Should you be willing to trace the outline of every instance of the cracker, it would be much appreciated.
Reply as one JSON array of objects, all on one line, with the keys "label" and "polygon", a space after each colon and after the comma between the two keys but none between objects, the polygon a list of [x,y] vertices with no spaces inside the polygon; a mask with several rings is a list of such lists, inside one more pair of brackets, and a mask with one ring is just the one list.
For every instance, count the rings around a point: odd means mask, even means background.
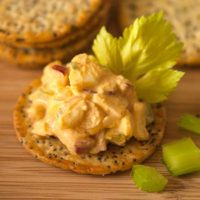
[{"label": "cracker", "polygon": [[163,10],[166,17],[172,24],[174,26],[174,30],[177,35],[184,44],[184,51],[179,61],[179,64],[194,65],[198,65],[200,62],[200,25],[199,27],[200,21],[199,14],[200,0],[184,0],[180,1],[176,0],[153,0],[155,1],[149,0],[134,0],[136,1],[128,0],[123,1],[119,1],[119,14],[118,12],[119,20],[119,24],[122,30],[127,26],[131,24],[136,17],[143,15],[147,15],[157,11]]},{"label": "cracker", "polygon": [[154,106],[154,111],[155,121],[147,127],[150,134],[150,139],[145,142],[140,142],[133,139],[130,141],[123,147],[112,145],[109,146],[107,151],[96,154],[97,155],[91,154],[80,155],[74,156],[75,155],[70,155],[67,149],[57,138],[53,137],[40,137],[31,133],[31,124],[27,116],[27,110],[31,103],[28,99],[28,96],[36,89],[40,86],[40,80],[36,80],[32,82],[32,83],[19,98],[14,111],[14,124],[17,136],[19,140],[27,150],[37,158],[42,161],[46,163],[63,169],[70,170],[78,173],[87,174],[103,175],[117,172],[118,171],[122,171],[129,170],[134,163],[140,163],[146,159],[154,152],[156,148],[160,143],[164,133],[165,125],[165,112],[164,107],[160,105]]},{"label": "cracker", "polygon": [[98,25],[96,24],[100,24],[101,20],[106,21],[103,19],[107,18],[111,3],[110,1],[105,1],[95,13],[93,13],[93,14],[85,26],[84,26],[79,30],[76,29],[63,36],[62,38],[51,41],[44,43],[27,43],[21,40],[19,41],[10,42],[6,40],[3,41],[1,42],[11,46],[19,48],[53,48],[57,47],[62,46],[75,40],[77,40],[88,33],[89,33]]},{"label": "cracker", "polygon": [[62,37],[73,30],[78,29],[86,25],[87,22],[90,18],[98,9],[102,2],[102,0],[47,0],[49,1],[43,0],[1,0],[0,9],[0,21],[3,23],[0,23],[0,40],[14,41],[18,41],[22,40],[28,43],[38,43],[51,41]]},{"label": "cracker", "polygon": [[86,33],[86,35],[84,35],[78,40],[63,46],[63,47],[48,49],[33,49],[35,48],[23,49],[15,48],[2,44],[0,44],[0,53],[1,51],[0,58],[3,60],[5,60],[11,63],[16,64],[23,67],[24,68],[37,68],[41,66],[43,66],[52,61],[57,60],[63,60],[63,61],[67,60],[71,58],[89,45],[98,32],[100,28],[106,21],[106,15],[105,18],[101,20],[99,24],[89,33]]}]

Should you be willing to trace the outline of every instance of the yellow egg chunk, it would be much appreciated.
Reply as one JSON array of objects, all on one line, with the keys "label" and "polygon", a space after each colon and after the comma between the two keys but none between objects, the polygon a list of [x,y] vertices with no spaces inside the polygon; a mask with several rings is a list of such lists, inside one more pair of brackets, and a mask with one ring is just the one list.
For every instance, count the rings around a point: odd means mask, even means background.
[{"label": "yellow egg chunk", "polygon": [[85,100],[80,98],[75,97],[71,97],[73,98],[69,100],[71,101],[66,102],[60,110],[60,114],[61,113],[59,118],[61,118],[62,122],[62,127],[71,128],[72,128],[79,125],[77,124],[80,123],[83,119],[85,112],[87,109],[87,104]]},{"label": "yellow egg chunk", "polygon": [[59,93],[68,83],[68,79],[66,75],[67,73],[67,68],[61,65],[61,62],[57,61],[55,62],[54,62],[45,67],[41,81],[42,81],[43,87],[46,90],[50,92]]},{"label": "yellow egg chunk", "polygon": [[[70,81],[70,85],[79,89],[81,89],[89,87],[94,86],[99,83],[98,82],[98,81],[101,76],[102,72],[101,67],[95,64],[96,63],[91,63],[90,60],[86,59],[84,54],[82,54],[82,55],[74,57],[69,65],[70,69],[69,79]],[[88,64],[90,65],[88,68]]]},{"label": "yellow egg chunk", "polygon": [[146,128],[149,110],[146,105],[138,100],[134,87],[131,82],[121,75],[117,75],[99,65],[92,57],[85,54],[80,54],[73,58],[72,61],[65,66],[59,62],[52,63],[45,67],[41,80],[41,84],[39,88],[35,90],[29,98],[32,102],[31,106],[28,111],[28,114],[32,124],[33,124],[32,133],[41,137],[52,136],[57,137],[67,148],[71,154],[78,154],[89,153],[96,154],[102,151],[105,151],[110,143],[121,146],[125,145],[127,141],[133,138],[140,140],[145,140],[149,138],[149,134]]},{"label": "yellow egg chunk", "polygon": [[103,127],[102,120],[104,118],[104,114],[102,110],[94,103],[92,102],[88,102],[88,108],[84,118],[81,123],[80,127],[86,130],[89,134],[93,135],[99,132],[102,128]]}]

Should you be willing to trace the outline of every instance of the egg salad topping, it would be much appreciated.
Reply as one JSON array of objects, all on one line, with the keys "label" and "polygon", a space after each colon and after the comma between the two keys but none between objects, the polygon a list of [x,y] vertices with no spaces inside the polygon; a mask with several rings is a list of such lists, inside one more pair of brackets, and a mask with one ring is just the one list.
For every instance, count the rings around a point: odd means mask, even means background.
[{"label": "egg salad topping", "polygon": [[131,82],[126,79],[121,75],[117,75],[99,65],[92,57],[85,54],[81,54],[74,57],[71,62],[65,66],[58,62],[52,63],[45,67],[41,81],[41,85],[28,98],[33,102],[28,110],[28,114],[33,126],[32,133],[43,137],[53,136],[58,138],[67,148],[71,154],[91,153],[96,154],[107,149],[107,144],[112,143],[121,146],[125,145],[128,140],[133,137],[138,140],[146,140],[150,137],[146,129],[147,117],[147,106],[138,100],[134,87]]}]

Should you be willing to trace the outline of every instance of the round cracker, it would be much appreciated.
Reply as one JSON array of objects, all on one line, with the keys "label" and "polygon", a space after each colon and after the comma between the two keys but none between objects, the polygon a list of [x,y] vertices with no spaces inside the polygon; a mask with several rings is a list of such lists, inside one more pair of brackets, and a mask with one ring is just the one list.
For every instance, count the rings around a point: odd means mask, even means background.
[{"label": "round cracker", "polygon": [[31,133],[31,123],[27,116],[27,110],[31,103],[28,99],[28,96],[36,89],[40,86],[40,80],[34,80],[30,85],[25,91],[19,98],[14,111],[14,124],[17,136],[19,140],[27,150],[37,158],[42,161],[48,164],[64,169],[73,171],[79,173],[86,174],[103,175],[117,172],[118,171],[122,171],[129,170],[134,163],[141,163],[146,159],[154,152],[156,148],[160,143],[162,139],[164,134],[165,124],[165,111],[164,107],[160,105],[154,106],[153,110],[155,118],[154,122],[150,124],[147,128],[150,134],[150,140],[141,142],[133,139],[128,142],[124,147],[120,147],[115,145],[109,145],[107,151],[96,154],[74,155],[70,155],[67,149],[57,138],[53,137],[40,137]]},{"label": "round cracker", "polygon": [[200,62],[200,38],[199,13],[200,1],[194,0],[189,0],[191,1],[185,0],[180,1],[174,0],[153,0],[155,1],[149,0],[134,0],[136,1],[128,0],[119,1],[118,11],[119,23],[121,30],[122,30],[133,22],[134,19],[143,15],[151,14],[158,11],[163,10],[166,17],[172,24],[174,28],[176,34],[184,44],[184,51],[181,57],[178,62],[178,64],[183,65],[198,65]]},{"label": "round cracker", "polygon": [[5,40],[10,41],[22,40],[28,43],[38,43],[51,41],[62,37],[73,30],[82,28],[98,9],[102,2],[102,0],[47,0],[28,0],[2,0],[0,6],[0,19],[3,23],[0,24],[0,39],[1,41]]},{"label": "round cracker", "polygon": [[48,63],[55,60],[60,60],[65,61],[71,58],[89,45],[94,38],[97,34],[101,26],[105,24],[107,20],[107,15],[104,15],[103,17],[97,25],[90,33],[87,33],[77,40],[62,47],[49,49],[41,49],[37,50],[33,48],[25,49],[21,49],[12,47],[2,44],[0,44],[0,53],[1,51],[0,57],[1,59],[12,63],[24,68],[28,69],[37,68],[43,66],[44,66]]},{"label": "round cracker", "polygon": [[96,13],[94,13],[90,20],[86,23],[90,25],[86,25],[79,30],[75,30],[66,35],[59,39],[43,43],[26,43],[23,41],[14,41],[12,42],[5,40],[1,42],[4,43],[10,46],[18,48],[34,48],[38,49],[49,48],[56,48],[67,44],[79,39],[84,35],[90,33],[94,28],[95,30],[98,24],[102,24],[101,21],[106,21],[103,19],[107,18],[108,12],[110,8],[111,4],[111,2],[109,1],[105,1],[100,7]]}]

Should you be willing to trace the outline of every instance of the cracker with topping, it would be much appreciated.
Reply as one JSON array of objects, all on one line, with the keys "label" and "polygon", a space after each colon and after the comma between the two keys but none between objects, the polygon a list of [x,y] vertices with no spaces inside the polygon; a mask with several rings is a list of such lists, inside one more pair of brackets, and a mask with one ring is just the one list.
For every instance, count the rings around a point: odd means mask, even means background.
[{"label": "cracker with topping", "polygon": [[[131,85],[123,77],[114,75],[110,72],[96,66],[95,61],[84,61],[85,55],[83,54],[75,57],[69,67],[64,67],[62,63],[58,62],[48,65],[45,69],[44,74],[41,80],[37,80],[30,84],[26,90],[18,100],[14,113],[14,123],[18,139],[24,146],[29,151],[37,158],[44,162],[61,168],[70,170],[84,174],[90,174],[103,175],[127,170],[131,168],[134,163],[139,163],[143,161],[151,155],[160,143],[164,134],[165,124],[165,111],[163,105],[156,105],[152,107],[152,120],[141,124],[140,116],[136,108],[135,112],[138,117],[134,122],[134,126],[140,125],[132,131],[133,127],[127,122],[131,122],[128,117],[133,115],[126,113],[132,110],[133,103],[132,99],[137,102],[134,105],[142,105],[133,94]],[[144,129],[148,132],[148,137],[141,138],[141,131]],[[117,107],[117,96],[125,103]],[[56,101],[60,102],[59,104],[50,102],[56,102],[51,98],[56,94]],[[46,84],[51,78],[53,76],[52,83]],[[80,79],[76,78],[80,70]],[[83,67],[83,62],[90,62]],[[63,110],[62,107],[66,104],[67,108]],[[105,136],[101,137],[103,132],[106,132]],[[59,133],[60,125],[63,130]],[[129,99],[123,99],[128,95]],[[117,124],[109,123],[117,121]],[[63,124],[59,124],[61,119]],[[138,129],[140,133],[136,134]],[[109,87],[113,84],[113,88]],[[108,121],[109,116],[111,121]],[[81,89],[79,84],[81,82]]]}]

